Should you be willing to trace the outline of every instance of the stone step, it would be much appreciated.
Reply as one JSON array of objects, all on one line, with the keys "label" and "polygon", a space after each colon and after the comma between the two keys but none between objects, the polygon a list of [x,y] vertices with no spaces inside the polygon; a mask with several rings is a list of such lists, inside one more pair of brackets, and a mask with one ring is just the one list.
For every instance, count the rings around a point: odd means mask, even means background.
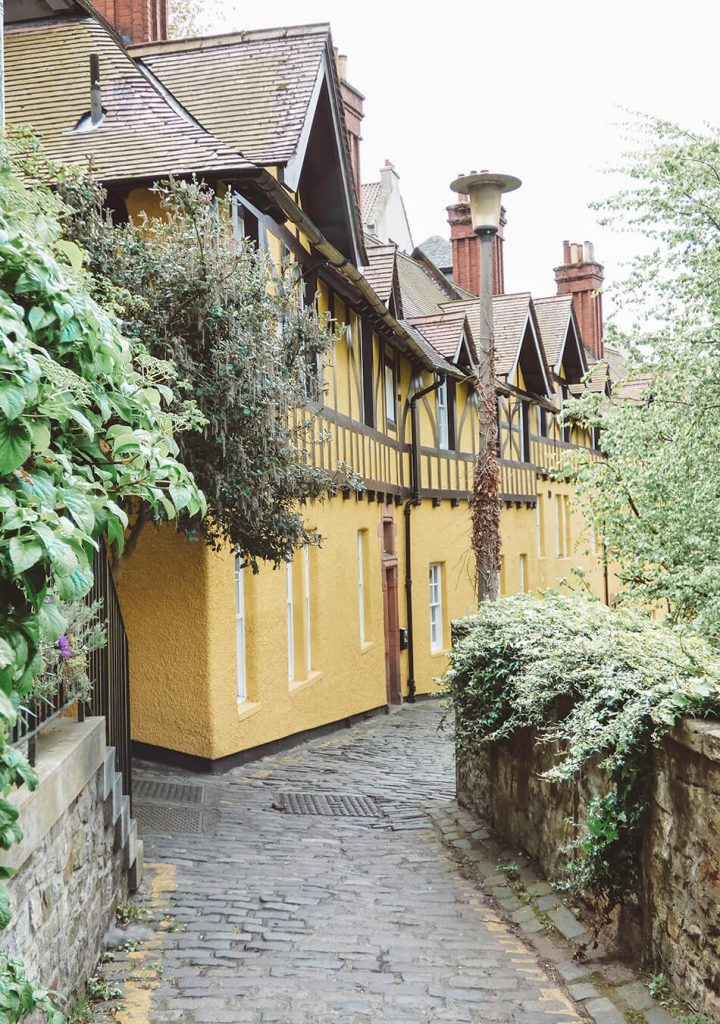
[{"label": "stone step", "polygon": [[123,802],[125,798],[123,792],[123,783],[121,774],[116,772],[114,775],[112,790],[112,820],[115,824],[122,812],[123,806]]},{"label": "stone step", "polygon": [[129,869],[137,858],[138,836],[138,828],[136,819],[130,817],[127,841],[127,862]]},{"label": "stone step", "polygon": [[[122,794],[122,787],[121,789],[120,810],[115,823],[115,836],[114,849],[117,851],[125,848],[128,842],[130,827],[130,802],[128,797]],[[121,776],[117,776],[122,786],[122,781]]]},{"label": "stone step", "polygon": [[102,770],[101,783],[101,798],[103,802],[108,799],[112,792],[115,776],[115,747],[107,747]]},{"label": "stone step", "polygon": [[128,873],[128,887],[131,892],[136,891],[142,883],[144,870],[144,845],[143,840],[138,839],[136,843],[135,859],[131,864]]}]

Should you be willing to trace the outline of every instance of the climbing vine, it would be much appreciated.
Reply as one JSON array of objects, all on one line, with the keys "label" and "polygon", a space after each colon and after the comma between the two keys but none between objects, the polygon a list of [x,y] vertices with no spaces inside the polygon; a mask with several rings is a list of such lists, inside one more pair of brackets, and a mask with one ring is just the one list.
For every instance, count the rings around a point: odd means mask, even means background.
[{"label": "climbing vine", "polygon": [[539,744],[554,744],[558,760],[545,777],[558,782],[576,782],[599,768],[606,782],[603,794],[590,802],[582,819],[575,822],[576,838],[569,853],[567,888],[593,910],[601,923],[618,904],[639,891],[643,834],[653,777],[651,751],[681,718],[720,715],[720,658],[703,640],[627,609],[613,610],[594,600],[548,592],[540,595],[523,595],[481,604],[478,614],[455,624],[455,640],[445,684],[455,712],[457,752],[460,759],[529,727]]},{"label": "climbing vine", "polygon": [[[198,426],[202,421],[192,402],[178,403],[173,390],[173,370],[121,335],[116,323],[87,294],[78,275],[82,257],[77,247],[62,241],[57,223],[43,215],[6,167],[0,165],[0,849],[9,849],[22,838],[17,809],[7,797],[15,786],[36,786],[37,777],[20,750],[8,741],[23,702],[44,670],[43,647],[66,635],[70,625],[62,608],[83,598],[93,586],[92,557],[104,535],[121,548],[128,522],[122,503],[130,499],[158,519],[203,514],[206,503],[188,470],[178,461],[177,431]],[[30,984],[19,961],[0,956],[0,1024],[18,1021],[38,1007],[52,1024],[62,1021],[62,1015],[46,991]],[[10,923],[9,895],[4,885],[0,889],[0,930]],[[8,880],[13,871],[0,867],[0,880]]]}]

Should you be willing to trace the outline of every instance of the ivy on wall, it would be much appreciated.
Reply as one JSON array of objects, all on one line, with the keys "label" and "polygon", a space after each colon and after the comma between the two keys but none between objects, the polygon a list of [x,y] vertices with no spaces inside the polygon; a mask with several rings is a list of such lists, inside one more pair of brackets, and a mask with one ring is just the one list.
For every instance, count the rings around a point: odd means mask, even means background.
[{"label": "ivy on wall", "polygon": [[538,743],[556,745],[558,761],[545,777],[554,781],[575,782],[591,768],[600,767],[606,778],[606,793],[590,802],[582,819],[575,822],[576,839],[571,850],[566,888],[593,910],[600,925],[618,904],[639,892],[643,835],[652,784],[652,750],[682,717],[720,716],[720,659],[704,640],[628,609],[610,609],[596,600],[550,593],[503,598],[497,603],[483,602],[477,615],[454,624],[454,643],[445,682],[454,712],[458,759],[531,727]]}]

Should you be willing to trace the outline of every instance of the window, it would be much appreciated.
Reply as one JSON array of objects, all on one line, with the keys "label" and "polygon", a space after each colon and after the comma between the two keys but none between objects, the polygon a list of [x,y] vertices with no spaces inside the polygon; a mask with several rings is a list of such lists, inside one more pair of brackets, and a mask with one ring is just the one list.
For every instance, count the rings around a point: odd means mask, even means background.
[{"label": "window", "polygon": [[519,556],[519,593],[526,594],[526,579],[527,557],[524,553]]},{"label": "window", "polygon": [[244,703],[247,699],[246,648],[245,625],[245,608],[244,579],[241,556],[235,555],[235,593],[236,615],[236,649],[237,671],[237,703]]},{"label": "window", "polygon": [[571,524],[569,498],[567,495],[556,495],[555,501],[556,515],[556,527],[557,555],[561,558],[568,557],[571,549]]},{"label": "window", "polygon": [[536,523],[537,545],[537,553],[539,558],[545,558],[545,512],[544,499],[543,495],[538,495],[536,509]]},{"label": "window", "polygon": [[547,412],[542,406],[536,406],[536,432],[538,436],[547,436]]},{"label": "window", "polygon": [[357,556],[358,578],[358,598],[359,620],[359,635],[361,647],[366,641],[365,604],[364,570],[365,556],[364,550],[366,542],[367,530],[359,530],[357,533]]},{"label": "window", "polygon": [[529,414],[530,410],[527,402],[522,401],[519,403],[520,431],[520,461],[525,462],[530,462],[530,418]]},{"label": "window", "polygon": [[363,320],[361,326],[361,352],[362,370],[364,424],[373,429],[375,425],[375,397],[373,391],[373,334],[371,326],[367,321]]},{"label": "window", "polygon": [[387,421],[393,425],[396,423],[396,400],[395,373],[393,365],[387,361],[384,366],[384,379],[385,409]]},{"label": "window", "polygon": [[303,579],[304,587],[303,600],[304,622],[305,644],[305,661],[306,677],[310,677],[312,664],[311,651],[311,632],[310,609],[310,554],[309,545],[305,545],[303,552]]},{"label": "window", "polygon": [[449,448],[448,411],[448,402],[447,379],[444,379],[441,385],[437,388],[436,395],[437,421],[437,428],[438,448],[446,450]]},{"label": "window", "polygon": [[443,648],[442,596],[442,565],[438,563],[430,564],[429,571],[430,621],[431,652],[440,652]]},{"label": "window", "polygon": [[293,579],[293,566],[291,561],[287,563],[287,590],[286,607],[288,639],[288,677],[291,682],[295,678],[294,623]]}]

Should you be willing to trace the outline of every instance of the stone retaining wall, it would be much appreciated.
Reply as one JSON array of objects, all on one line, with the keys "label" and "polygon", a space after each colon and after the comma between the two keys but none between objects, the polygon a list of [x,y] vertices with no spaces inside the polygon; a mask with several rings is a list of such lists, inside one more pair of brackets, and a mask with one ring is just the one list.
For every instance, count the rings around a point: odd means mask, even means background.
[{"label": "stone retaining wall", "polygon": [[[644,882],[640,905],[627,907],[617,922],[616,940],[620,951],[654,969],[664,971],[682,996],[712,1019],[720,1021],[720,722],[688,721],[678,728],[657,753],[654,790],[644,852]],[[595,771],[579,785],[550,783],[540,777],[553,761],[552,749],[536,746],[529,730],[476,755],[458,760],[458,799],[484,818],[502,837],[532,857],[550,880],[559,880],[566,862],[564,851],[574,836],[568,819],[577,819],[592,796],[602,791],[602,776]]]},{"label": "stone retaining wall", "polygon": [[37,765],[40,784],[34,793],[24,787],[12,796],[18,806],[24,841],[6,853],[2,861],[18,870],[9,885],[12,901],[12,922],[2,937],[2,950],[24,960],[29,978],[57,990],[62,997],[70,998],[94,971],[106,931],[113,918],[116,905],[127,893],[130,862],[137,862],[138,846],[134,828],[129,828],[127,800],[118,789],[113,752],[105,746],[104,718],[91,718],[82,723],[60,718],[39,735]]}]

